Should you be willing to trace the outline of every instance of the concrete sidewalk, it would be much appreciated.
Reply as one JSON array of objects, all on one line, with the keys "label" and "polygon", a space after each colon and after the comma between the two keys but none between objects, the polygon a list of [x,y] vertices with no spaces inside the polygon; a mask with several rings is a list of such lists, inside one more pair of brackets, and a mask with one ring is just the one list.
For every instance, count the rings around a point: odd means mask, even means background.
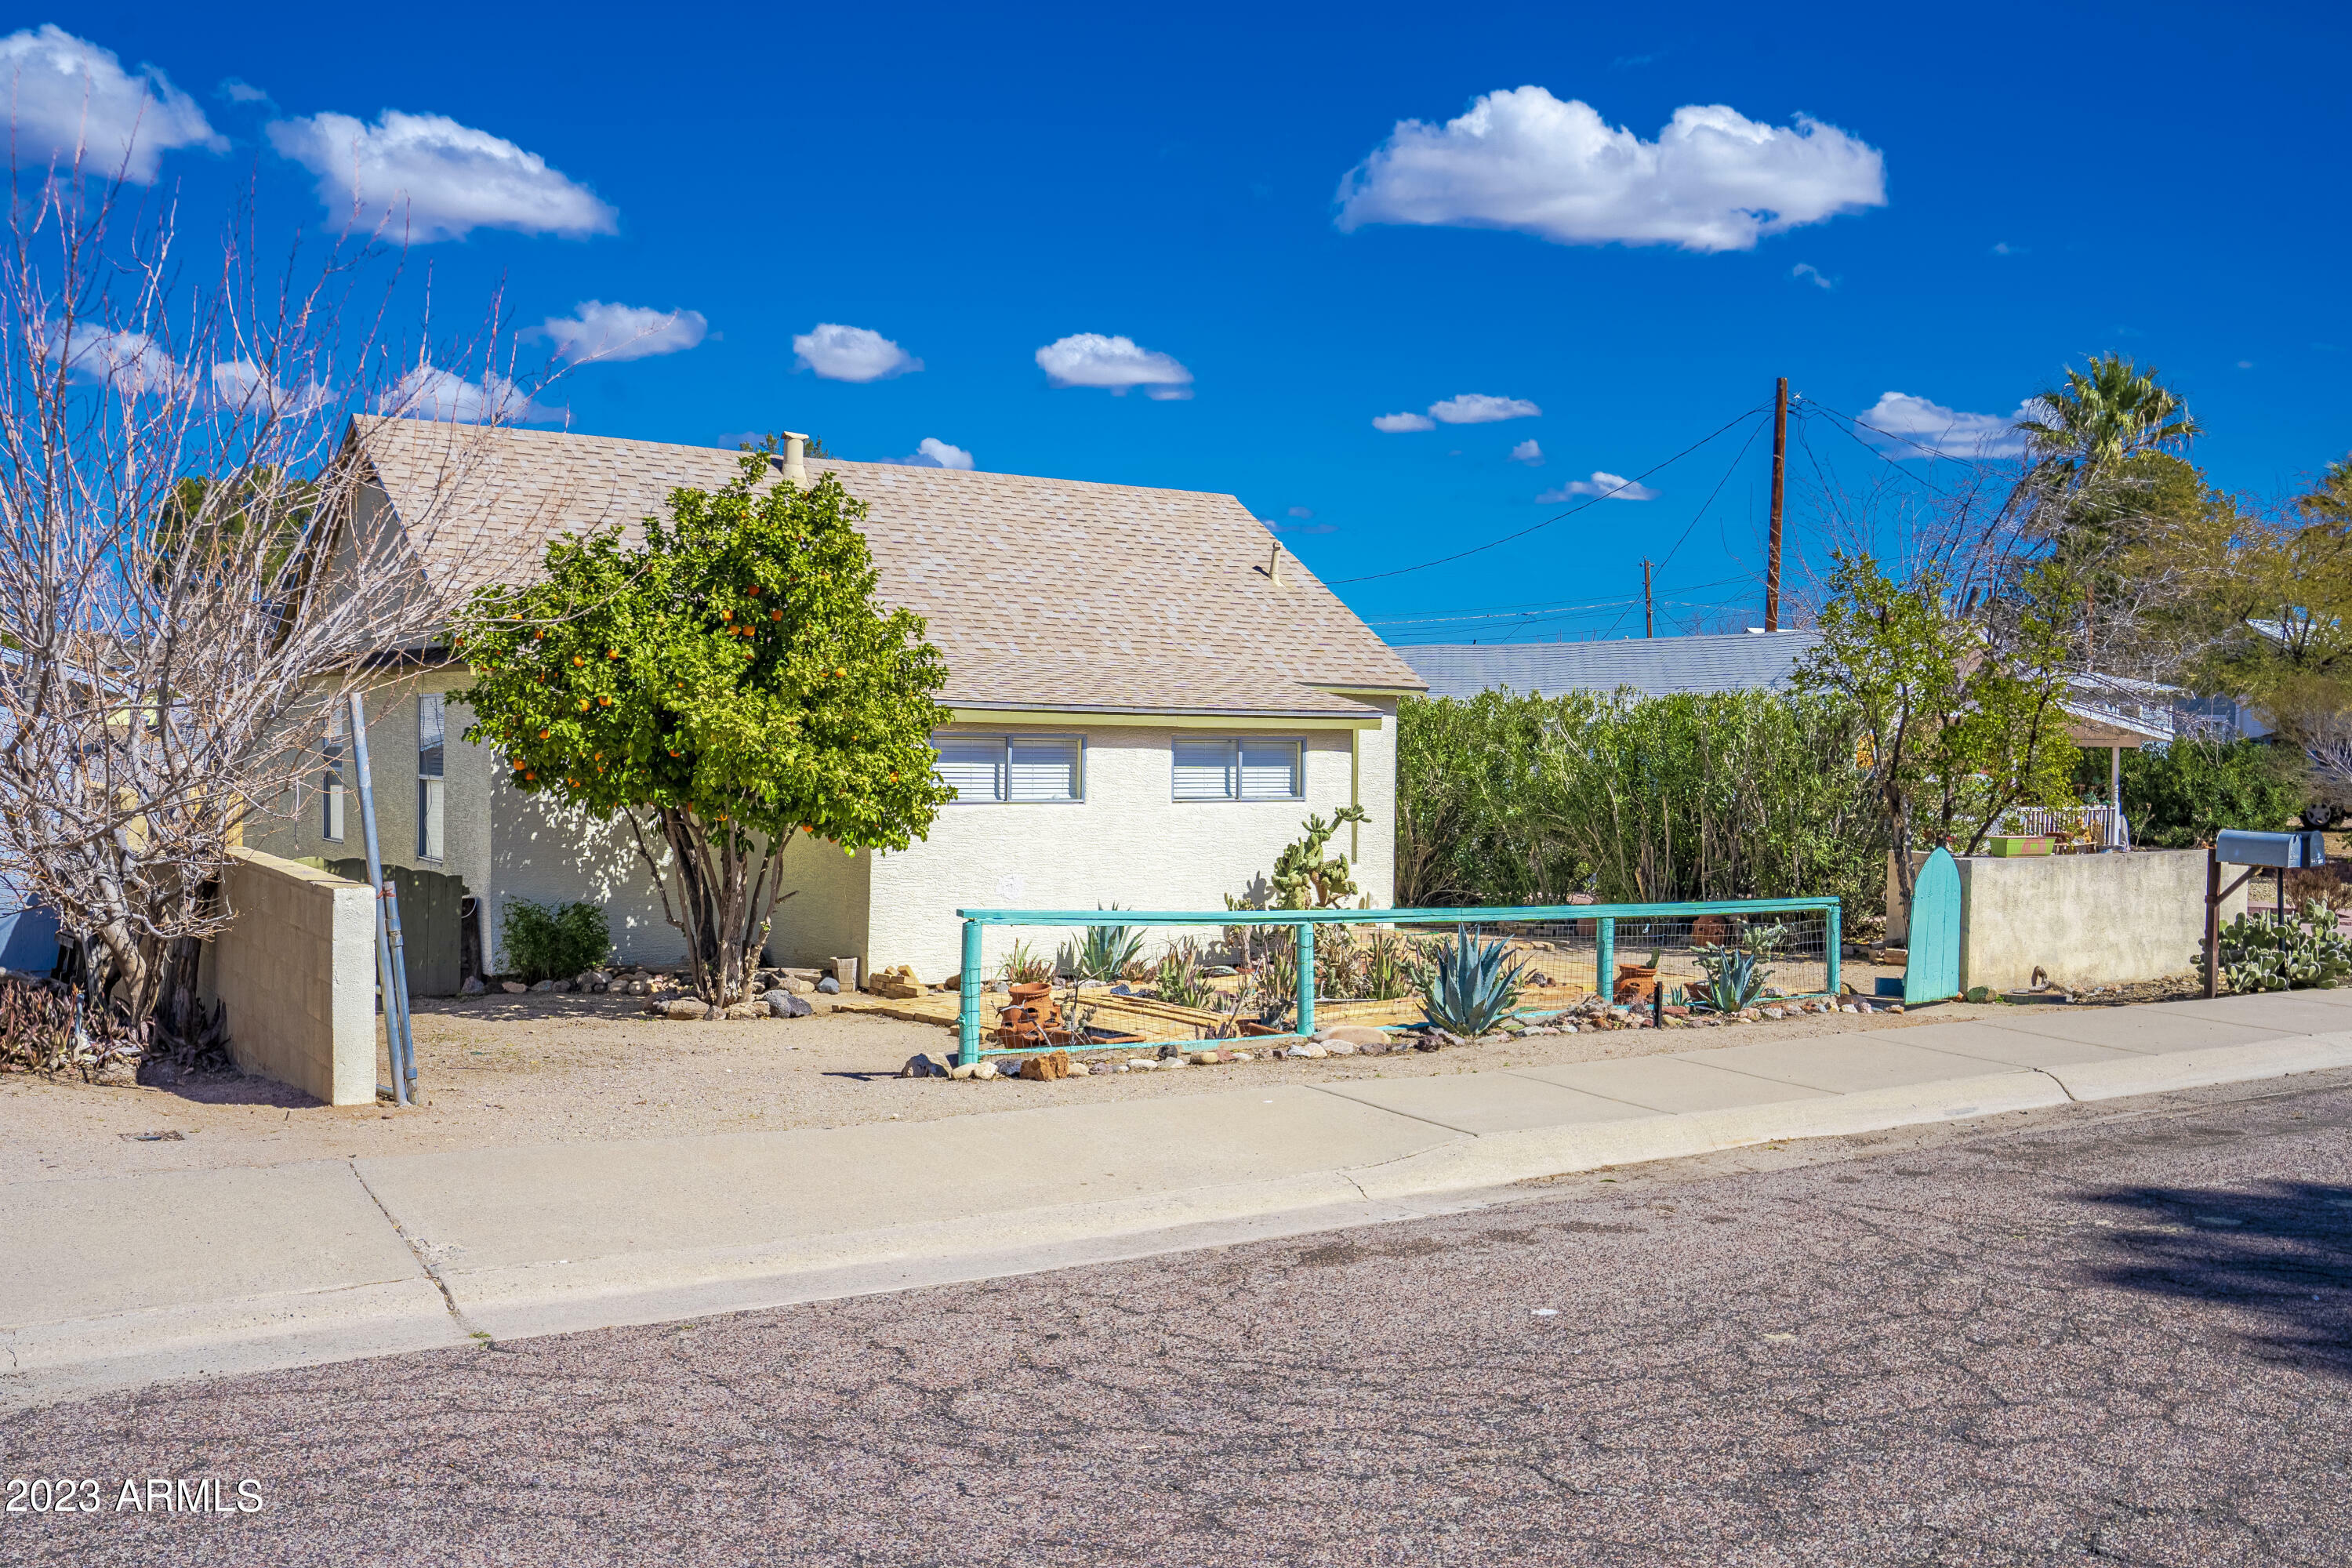
[{"label": "concrete sidewalk", "polygon": [[0,1279],[0,1404],[31,1403],[174,1376],[243,1371],[768,1306],[1417,1215],[1486,1202],[1509,1183],[1601,1166],[2352,1066],[2352,989],[2044,1014],[1499,1072],[1232,1089],[1200,1095],[987,1113],[936,1121],[433,1154],[28,1184],[0,1189],[0,1237],[14,1266]]}]

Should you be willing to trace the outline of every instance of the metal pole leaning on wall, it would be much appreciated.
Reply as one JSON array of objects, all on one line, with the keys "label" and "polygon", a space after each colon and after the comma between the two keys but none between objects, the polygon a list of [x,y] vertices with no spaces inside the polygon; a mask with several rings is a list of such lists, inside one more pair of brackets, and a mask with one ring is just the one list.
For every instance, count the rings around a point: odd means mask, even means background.
[{"label": "metal pole leaning on wall", "polygon": [[965,920],[962,927],[959,1021],[959,1066],[975,1066],[980,1058],[980,1007],[982,993],[982,927],[978,921]]},{"label": "metal pole leaning on wall", "polygon": [[1315,1006],[1315,943],[1313,924],[1302,921],[1297,928],[1297,1013],[1296,1032],[1304,1037],[1316,1032]]},{"label": "metal pole leaning on wall", "polygon": [[401,1003],[404,996],[404,976],[398,972],[403,957],[398,934],[396,907],[387,900],[375,818],[362,696],[356,692],[350,697],[349,717],[352,736],[352,751],[369,878],[376,894],[376,921],[379,981],[395,1103],[409,1106],[415,1076],[404,1038],[405,1029]]}]

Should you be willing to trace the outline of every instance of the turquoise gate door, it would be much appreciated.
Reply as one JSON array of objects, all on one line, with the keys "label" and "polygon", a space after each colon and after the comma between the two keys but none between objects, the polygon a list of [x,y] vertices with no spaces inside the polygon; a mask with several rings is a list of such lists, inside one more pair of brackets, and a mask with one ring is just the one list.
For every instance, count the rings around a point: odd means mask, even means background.
[{"label": "turquoise gate door", "polygon": [[1948,849],[1938,847],[1923,864],[1916,879],[1910,910],[1904,1002],[1908,1005],[1949,999],[1959,994],[1960,887],[1956,862]]}]

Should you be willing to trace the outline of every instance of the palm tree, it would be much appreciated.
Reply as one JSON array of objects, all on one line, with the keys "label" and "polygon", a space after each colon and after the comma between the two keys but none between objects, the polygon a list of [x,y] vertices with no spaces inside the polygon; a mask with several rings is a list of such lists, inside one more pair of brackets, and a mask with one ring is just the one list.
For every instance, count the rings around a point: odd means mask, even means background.
[{"label": "palm tree", "polygon": [[2294,499],[2297,510],[2312,523],[2343,525],[2352,522],[2352,455],[2329,465],[2313,489]]},{"label": "palm tree", "polygon": [[2203,434],[2180,397],[2158,381],[2154,371],[2141,372],[2129,358],[2112,354],[2093,359],[2086,370],[2067,369],[2063,386],[2047,389],[2030,402],[2041,416],[2021,420],[2017,425],[2043,483],[2074,489],[2128,458],[2169,447]]}]

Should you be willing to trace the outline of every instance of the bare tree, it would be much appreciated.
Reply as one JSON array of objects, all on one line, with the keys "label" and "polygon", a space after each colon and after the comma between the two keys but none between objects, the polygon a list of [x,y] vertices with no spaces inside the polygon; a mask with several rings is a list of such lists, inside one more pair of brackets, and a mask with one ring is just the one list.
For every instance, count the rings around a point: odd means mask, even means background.
[{"label": "bare tree", "polygon": [[328,713],[395,655],[432,641],[443,611],[419,574],[417,536],[444,535],[443,553],[460,554],[474,516],[405,517],[397,530],[360,502],[369,477],[352,430],[354,417],[404,414],[452,420],[447,461],[462,468],[474,449],[463,437],[530,410],[530,395],[509,376],[463,370],[499,342],[493,300],[487,333],[429,356],[383,331],[398,287],[399,249],[363,233],[278,270],[263,266],[244,213],[200,257],[184,258],[170,205],[133,211],[123,181],[86,180],[77,167],[19,184],[0,251],[0,871],[53,910],[88,964],[88,991],[175,1046],[189,1025],[195,944],[231,919],[215,889],[246,821],[278,807],[299,772],[314,765]]}]

